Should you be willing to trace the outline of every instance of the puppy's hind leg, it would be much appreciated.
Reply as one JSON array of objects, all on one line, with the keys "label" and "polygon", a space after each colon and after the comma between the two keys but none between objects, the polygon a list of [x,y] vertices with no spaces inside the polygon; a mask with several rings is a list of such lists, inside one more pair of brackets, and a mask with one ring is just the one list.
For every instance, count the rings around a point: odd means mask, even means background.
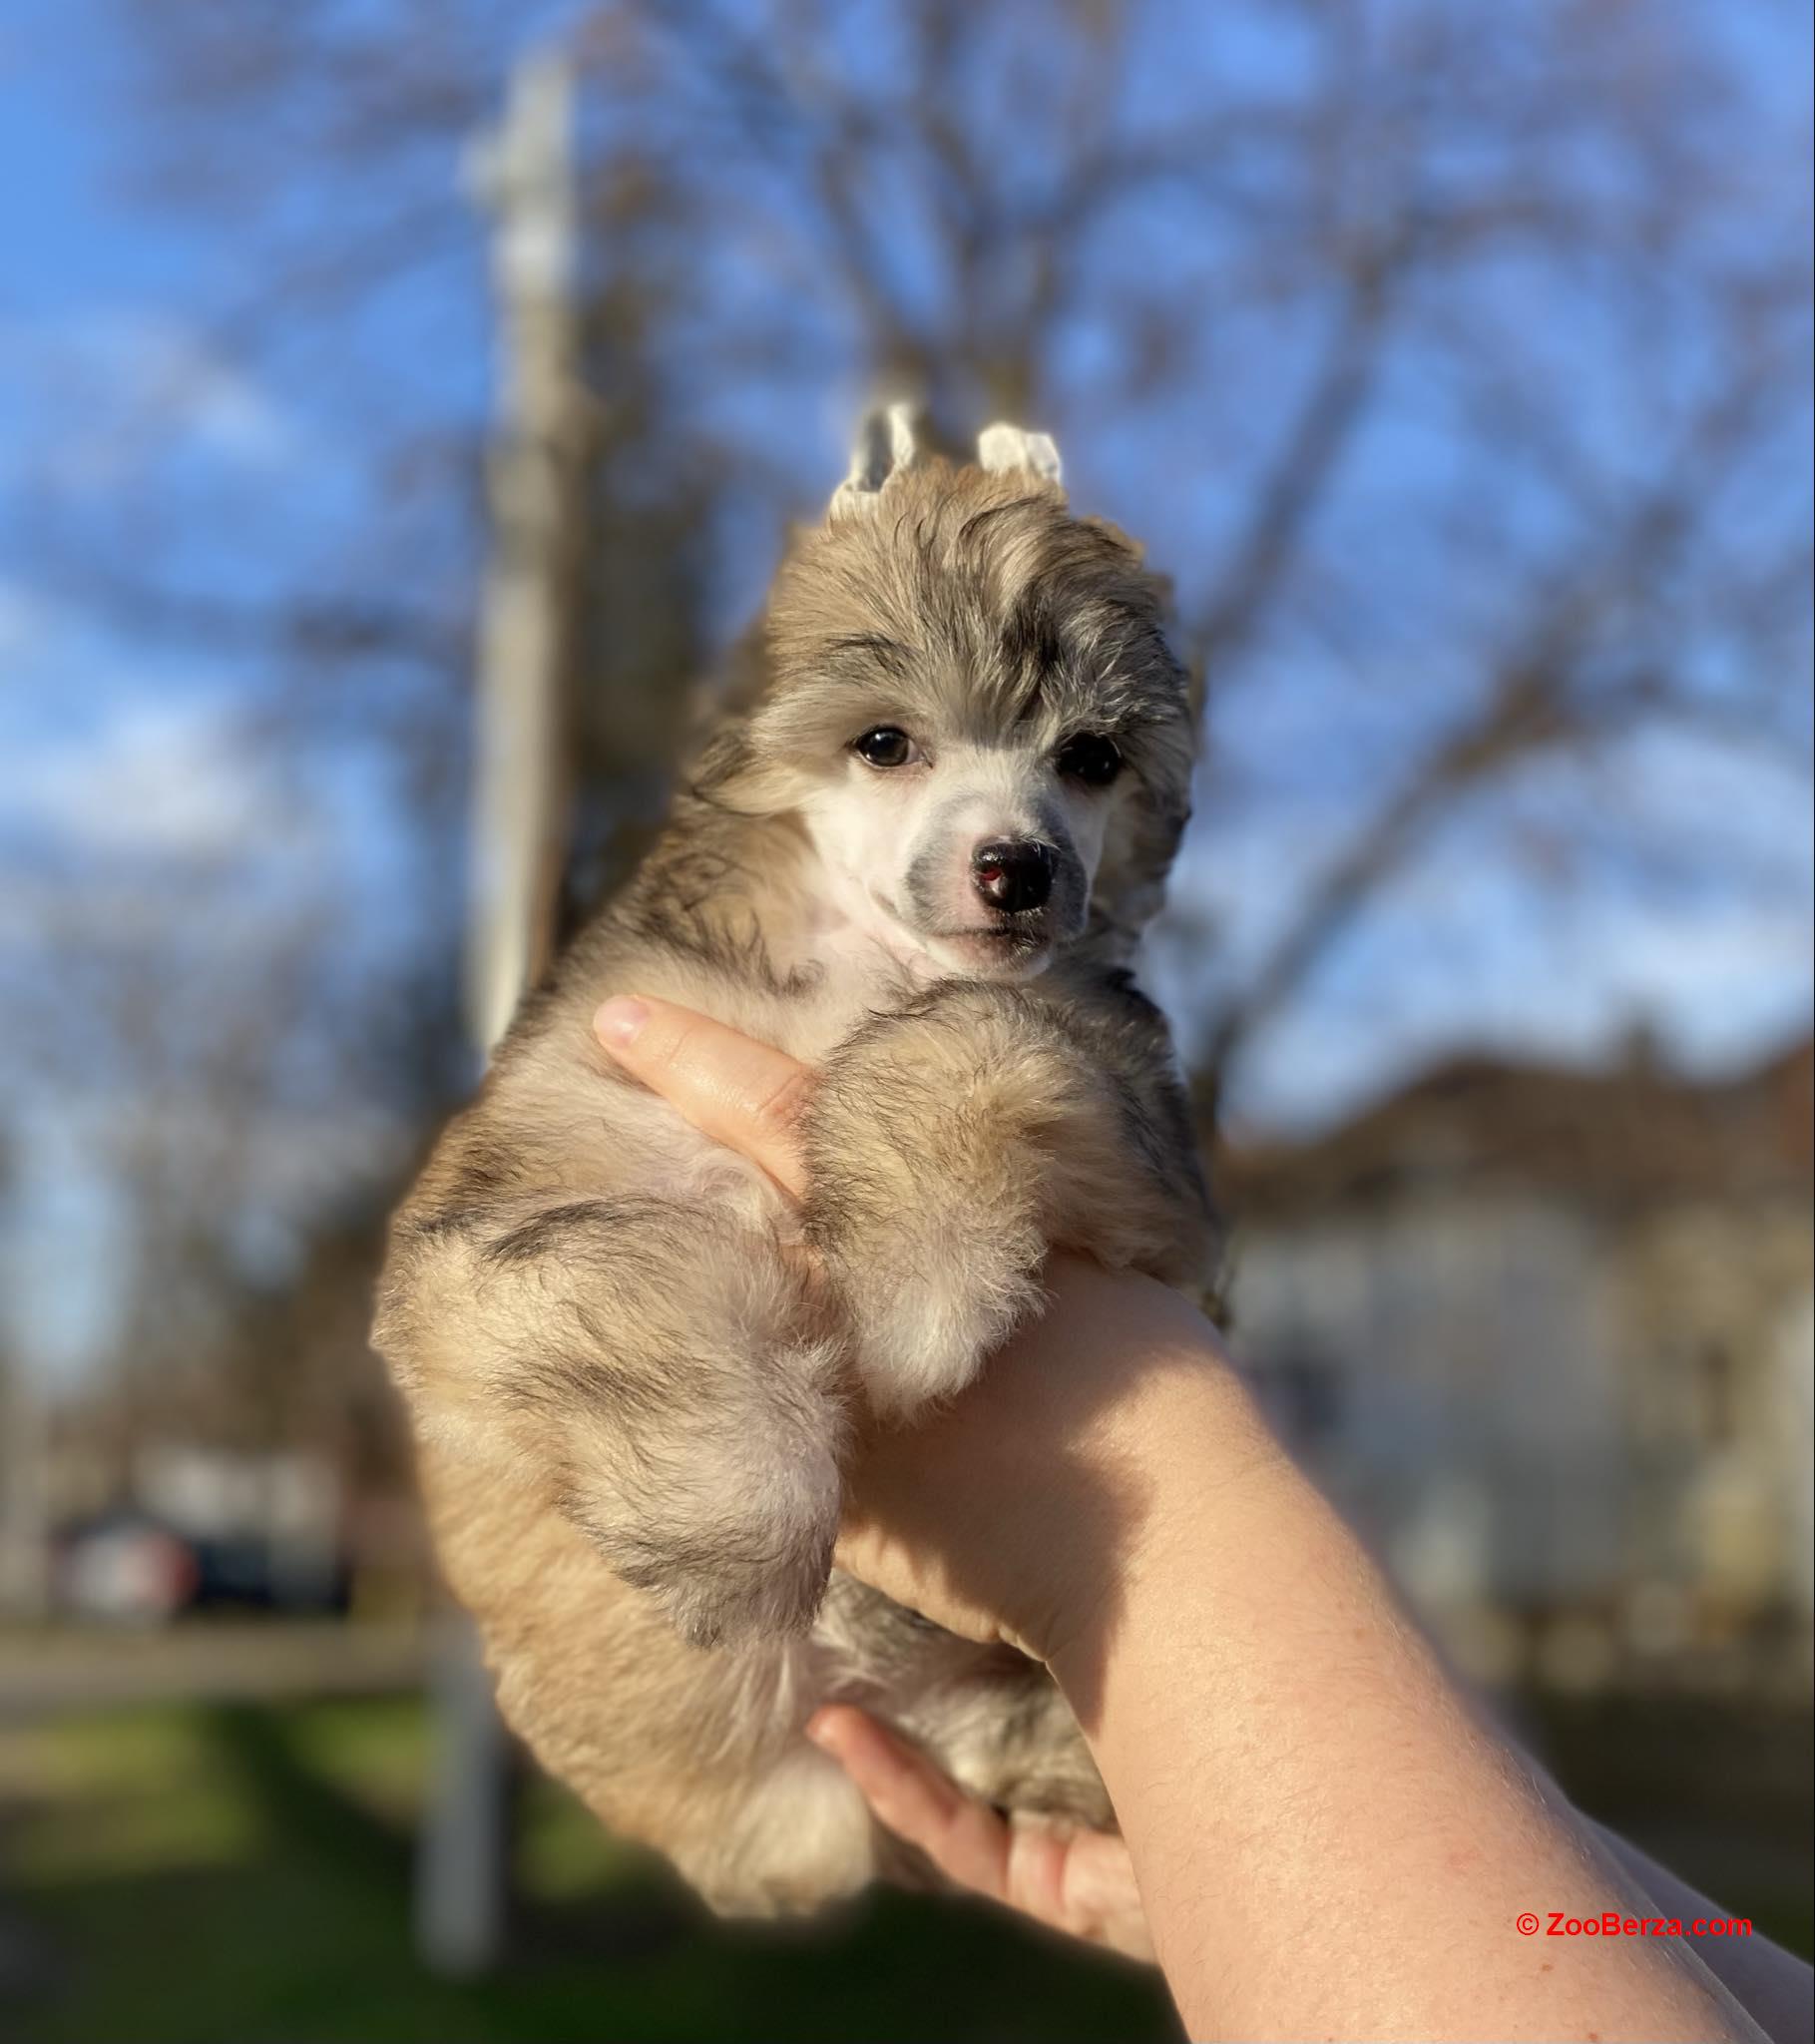
[{"label": "puppy's hind leg", "polygon": [[859,1791],[837,1764],[799,1737],[751,1783],[734,1807],[717,1815],[715,1822],[673,1846],[673,1855],[683,1874],[718,1914],[735,1917],[770,1917],[808,1913],[858,1892],[887,1862],[886,1844]]},{"label": "puppy's hind leg", "polygon": [[698,1644],[804,1629],[816,1611],[827,1578],[841,1499],[838,1464],[845,1428],[834,1344],[812,1335],[798,1282],[768,1237],[697,1209],[656,1199],[564,1199],[437,1219],[398,1232],[381,1307],[377,1338],[440,1440],[460,1452],[505,1452],[536,1475],[559,1510],[588,1535],[621,1578],[652,1595],[684,1637]]}]

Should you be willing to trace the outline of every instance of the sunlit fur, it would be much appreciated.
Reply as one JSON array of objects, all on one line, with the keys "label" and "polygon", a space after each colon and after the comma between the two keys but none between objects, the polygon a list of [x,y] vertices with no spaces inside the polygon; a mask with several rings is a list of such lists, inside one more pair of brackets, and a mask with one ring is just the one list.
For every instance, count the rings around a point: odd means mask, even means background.
[{"label": "sunlit fur", "polygon": [[[437,1541],[452,1587],[478,1618],[506,1716],[608,1825],[656,1844],[722,1910],[800,1910],[908,1865],[800,1729],[817,1703],[851,1697],[889,1716],[967,1785],[1002,1804],[1110,1817],[1076,1726],[1042,1670],[1006,1651],[967,1646],[829,1570],[850,1419],[860,1406],[902,1419],[962,1387],[1009,1329],[1040,1308],[1039,1265],[1056,1243],[1194,1288],[1208,1278],[1215,1241],[1164,1024],[1126,971],[1184,821],[1192,730],[1183,677],[1161,638],[1157,592],[1130,541],[1073,516],[1047,475],[920,461],[900,434],[790,549],[730,700],[694,760],[661,841],[521,1012],[476,1101],[450,1125],[394,1226],[375,1336],[410,1404]],[[686,1003],[812,1062],[821,1075],[804,1128],[812,1191],[796,1214],[765,1178],[620,1075],[589,1028],[605,995],[633,991]],[[994,920],[967,877],[974,844],[995,832],[1041,839],[1057,874],[1050,904]],[[1079,786],[1057,764],[1078,733],[1112,739],[1126,764],[1112,786]],[[880,724],[911,734],[919,758],[892,770],[864,765],[851,746]],[[787,1248],[806,1242],[831,1282],[810,1298]]]}]

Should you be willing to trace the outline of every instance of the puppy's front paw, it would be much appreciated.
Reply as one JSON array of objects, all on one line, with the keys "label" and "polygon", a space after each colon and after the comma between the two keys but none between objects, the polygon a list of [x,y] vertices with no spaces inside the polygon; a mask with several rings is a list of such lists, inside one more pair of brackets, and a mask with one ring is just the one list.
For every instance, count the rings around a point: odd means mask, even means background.
[{"label": "puppy's front paw", "polygon": [[802,1125],[811,1184],[804,1224],[836,1286],[853,1333],[856,1369],[874,1409],[905,1417],[970,1382],[986,1353],[1039,1303],[1038,1268],[1048,1247],[1055,1154],[1080,1106],[1095,1098],[1095,1079],[1025,1001],[1003,989],[952,985],[855,1033],[827,1063]]},{"label": "puppy's front paw", "polygon": [[980,1243],[961,1228],[921,1224],[896,1231],[870,1249],[846,1236],[829,1262],[853,1332],[855,1369],[871,1408],[886,1417],[904,1418],[964,1388],[973,1379],[985,1356],[1038,1309],[1041,1293],[1032,1272],[1045,1247],[1033,1231],[1012,1231],[1014,1239]]}]

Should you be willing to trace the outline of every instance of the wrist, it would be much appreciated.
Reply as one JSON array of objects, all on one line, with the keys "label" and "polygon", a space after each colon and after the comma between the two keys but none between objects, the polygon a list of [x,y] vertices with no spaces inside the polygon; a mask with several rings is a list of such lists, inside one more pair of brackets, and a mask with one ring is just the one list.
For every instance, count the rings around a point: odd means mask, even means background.
[{"label": "wrist", "polygon": [[1055,1256],[1047,1268],[1048,1309],[1011,1338],[961,1396],[917,1426],[870,1428],[847,1466],[844,1519],[837,1555],[839,1567],[968,1640],[1006,1643],[1041,1662],[1082,1655],[1127,1599],[1132,1581],[1179,1531],[1204,1493],[1234,1484],[1242,1467],[1277,1452],[1208,1321],[1179,1296],[1149,1278],[1108,1272],[1079,1257]]},{"label": "wrist", "polygon": [[1216,1549],[1209,1512],[1228,1512],[1252,1484],[1297,1474],[1209,1323],[1176,1300],[1177,1317],[1158,1339],[1150,1322],[1110,1363],[1119,1380],[1067,1457],[1071,1480],[1057,1488],[1036,1533],[1039,1563],[1027,1572],[1036,1597],[1022,1617],[1023,1648],[1048,1664],[1075,1703],[1100,1687],[1103,1667],[1129,1627],[1163,1614],[1179,1577],[1200,1577]]}]

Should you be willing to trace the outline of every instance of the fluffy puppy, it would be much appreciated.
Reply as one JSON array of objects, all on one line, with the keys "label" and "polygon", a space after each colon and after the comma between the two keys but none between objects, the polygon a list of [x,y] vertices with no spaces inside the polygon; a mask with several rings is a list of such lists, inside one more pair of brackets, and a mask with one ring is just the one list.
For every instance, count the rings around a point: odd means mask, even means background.
[{"label": "fluffy puppy", "polygon": [[[992,427],[973,466],[920,457],[901,409],[871,419],[823,525],[795,536],[739,686],[692,765],[664,833],[633,878],[523,1006],[475,1102],[452,1122],[393,1225],[375,1337],[410,1405],[437,1543],[451,1585],[477,1618],[508,1721],[609,1826],[662,1848],[716,1908],[749,1914],[808,1908],[903,1866],[840,1772],[801,1737],[821,1702],[855,1700],[893,1721],[971,1789],[1005,1806],[1114,1820],[1075,1723],[1041,1668],[955,1639],[830,1570],[847,1430],[858,1407],[902,1421],[962,1388],[1015,1322],[1039,1310],[1041,1260],[1060,1245],[1193,1288],[1209,1278],[1215,1237],[1165,1025],[1128,970],[1185,821],[1193,727],[1184,677],[1161,636],[1159,590],[1120,532],[1068,512],[1050,439]],[[589,1027],[603,997],[635,990],[692,1006],[807,1060],[821,1073],[804,1125],[811,1195],[795,1215],[761,1173],[706,1140],[614,1068]],[[833,1311],[808,1300],[786,1250],[805,1238],[828,1276]]]}]

